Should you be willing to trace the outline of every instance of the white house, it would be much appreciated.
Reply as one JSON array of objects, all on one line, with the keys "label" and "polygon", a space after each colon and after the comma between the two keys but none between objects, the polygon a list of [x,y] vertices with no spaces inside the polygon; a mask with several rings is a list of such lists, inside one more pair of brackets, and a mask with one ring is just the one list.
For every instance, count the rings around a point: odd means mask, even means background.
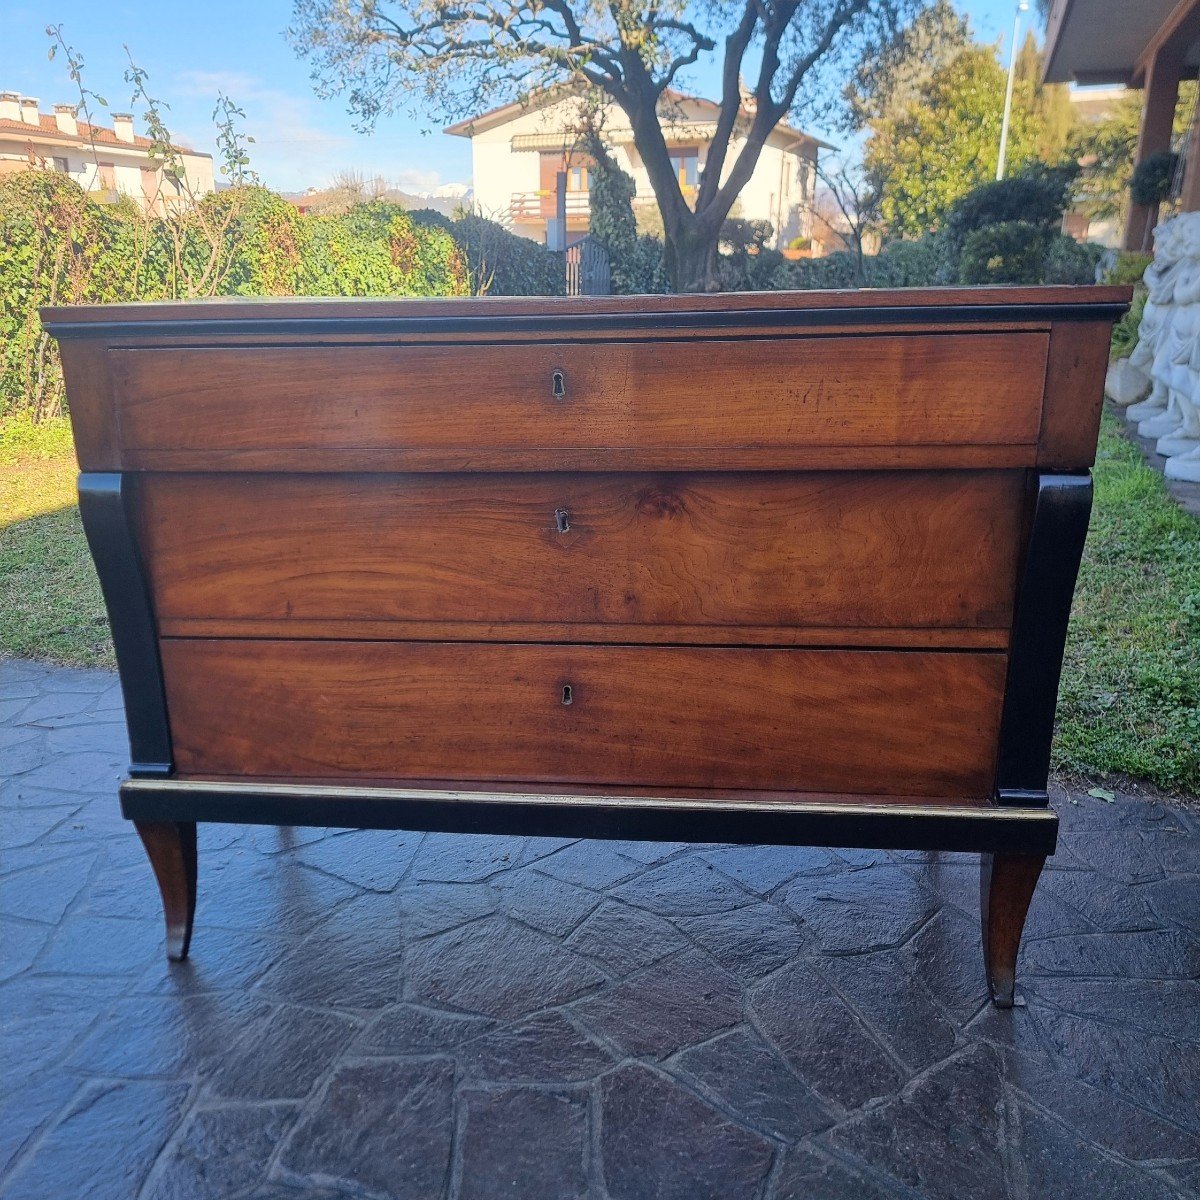
[{"label": "white house", "polygon": [[[558,91],[504,106],[446,128],[445,133],[471,139],[474,203],[477,211],[538,242],[546,241],[548,224],[555,216],[557,173],[567,172],[567,240],[574,240],[588,230],[590,158],[579,149],[580,98],[570,91]],[[829,145],[783,122],[773,130],[731,216],[770,221],[779,247],[808,236],[818,150]],[[659,114],[684,194],[696,188],[715,129],[720,106],[709,100],[666,92]],[[601,115],[605,141],[615,160],[637,183],[635,205],[654,207],[654,194],[625,113],[610,102]],[[730,171],[745,141],[743,132],[734,132],[724,170]]]},{"label": "white house", "polygon": [[161,166],[149,158],[150,139],[134,134],[132,115],[112,113],[113,128],[99,127],[77,119],[75,106],[56,104],[52,115],[39,112],[38,101],[15,92],[1,92],[0,97],[0,175],[30,168],[64,173],[77,181],[84,189],[103,198],[114,199],[121,194],[132,197],[145,211],[158,210],[214,191],[212,156],[177,146],[187,186],[182,186],[165,176]]}]

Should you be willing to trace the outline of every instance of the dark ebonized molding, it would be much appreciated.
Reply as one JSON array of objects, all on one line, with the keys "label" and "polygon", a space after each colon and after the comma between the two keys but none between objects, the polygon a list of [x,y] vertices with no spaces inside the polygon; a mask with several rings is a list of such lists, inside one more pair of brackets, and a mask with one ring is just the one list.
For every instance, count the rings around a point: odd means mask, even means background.
[{"label": "dark ebonized molding", "polygon": [[1048,804],[1047,788],[1056,704],[1070,610],[1090,516],[1093,489],[1090,475],[1046,475],[1038,477],[1036,502],[1014,614],[1008,673],[999,744],[996,795],[1002,805]]},{"label": "dark ebonized molding", "polygon": [[1115,321],[1129,308],[1125,303],[1083,303],[1079,304],[937,305],[868,308],[758,309],[711,311],[503,314],[373,317],[297,317],[287,318],[155,320],[78,322],[47,319],[44,326],[58,338],[131,338],[131,346],[149,338],[187,339],[234,335],[295,336],[359,334],[385,335],[531,333],[569,336],[572,332],[609,331],[722,330],[768,325],[776,329],[835,325],[844,327],[940,323],[999,324],[1062,321]]},{"label": "dark ebonized molding", "polygon": [[111,626],[128,725],[131,754],[130,774],[135,777],[163,777],[172,771],[171,746],[157,636],[148,587],[133,531],[131,477],[120,473],[82,473],[78,480],[79,506],[85,532],[97,570]]},{"label": "dark ebonized molding", "polygon": [[474,792],[470,791],[219,782],[145,779],[128,782],[121,787],[122,814],[136,821],[207,821],[545,836],[763,844],[846,846],[886,849],[937,849],[967,852],[1051,854],[1056,844],[1058,817],[1047,808],[897,804],[737,802],[729,801]]}]

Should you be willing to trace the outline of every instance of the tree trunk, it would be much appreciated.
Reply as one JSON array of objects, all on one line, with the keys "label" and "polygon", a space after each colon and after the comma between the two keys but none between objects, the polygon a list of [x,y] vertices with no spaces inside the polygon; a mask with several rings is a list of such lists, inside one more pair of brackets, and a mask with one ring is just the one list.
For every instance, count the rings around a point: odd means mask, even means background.
[{"label": "tree trunk", "polygon": [[719,232],[708,235],[704,230],[664,229],[665,245],[665,264],[673,290],[678,293],[697,292],[710,292],[718,290],[717,269]]},{"label": "tree trunk", "polygon": [[739,155],[726,182],[701,211],[693,211],[683,201],[680,212],[670,213],[671,206],[658,202],[664,221],[665,261],[672,286],[676,292],[710,292],[719,290],[717,271],[719,260],[718,246],[722,227],[737,197],[753,172],[765,138],[750,139]]}]

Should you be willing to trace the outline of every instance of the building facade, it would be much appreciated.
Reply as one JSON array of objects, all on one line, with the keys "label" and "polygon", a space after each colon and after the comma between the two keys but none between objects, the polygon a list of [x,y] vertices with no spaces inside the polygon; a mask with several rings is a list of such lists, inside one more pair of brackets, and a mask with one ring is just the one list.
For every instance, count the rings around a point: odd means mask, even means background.
[{"label": "building facade", "polygon": [[[449,127],[445,133],[471,140],[474,205],[478,212],[535,241],[544,242],[556,212],[556,182],[559,172],[566,172],[567,241],[577,240],[587,232],[590,212],[589,175],[593,161],[579,148],[580,99],[571,93],[560,93],[504,106]],[[731,216],[771,222],[774,244],[783,247],[810,237],[817,153],[828,144],[783,123],[773,130]],[[720,108],[712,101],[668,92],[659,114],[684,197],[697,189]],[[620,167],[632,177],[636,185],[635,208],[656,213],[654,193],[625,114],[610,102],[600,117],[606,146]],[[724,170],[730,170],[746,140],[736,132],[732,138]]]},{"label": "building facade", "polygon": [[53,114],[40,113],[38,101],[11,91],[0,93],[0,175],[27,169],[54,171],[71,177],[96,198],[112,201],[123,195],[131,198],[146,211],[159,212],[211,192],[215,189],[212,156],[176,145],[186,182],[181,184],[166,176],[161,165],[150,158],[151,140],[135,134],[131,114],[112,114],[113,125],[110,129],[78,120],[74,105],[55,104]]}]

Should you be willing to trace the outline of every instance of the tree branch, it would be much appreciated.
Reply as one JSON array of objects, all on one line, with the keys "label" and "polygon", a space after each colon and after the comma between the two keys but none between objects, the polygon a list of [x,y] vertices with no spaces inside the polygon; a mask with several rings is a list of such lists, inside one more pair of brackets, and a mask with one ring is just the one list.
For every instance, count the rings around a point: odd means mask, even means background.
[{"label": "tree branch", "polygon": [[727,36],[722,77],[722,99],[716,127],[706,155],[706,162],[696,202],[697,212],[707,207],[718,189],[728,150],[729,142],[741,109],[741,94],[740,90],[741,66],[759,20],[760,11],[756,0],[747,0],[737,27]]}]

